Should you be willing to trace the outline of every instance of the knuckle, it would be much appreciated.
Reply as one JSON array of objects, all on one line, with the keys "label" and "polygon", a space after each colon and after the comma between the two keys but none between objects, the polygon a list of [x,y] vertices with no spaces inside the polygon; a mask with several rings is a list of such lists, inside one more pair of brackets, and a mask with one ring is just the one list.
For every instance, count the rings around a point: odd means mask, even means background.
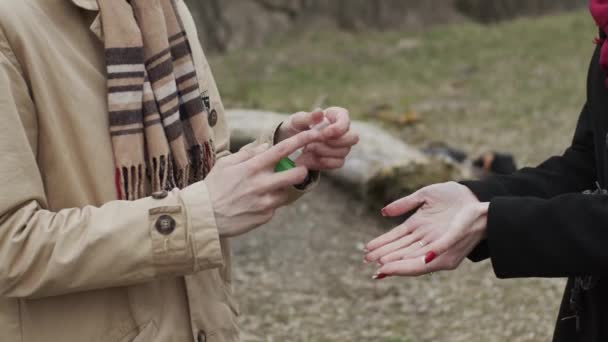
[{"label": "knuckle", "polygon": [[404,224],[402,227],[401,232],[402,234],[407,235],[411,234],[413,232],[412,225],[410,224]]},{"label": "knuckle", "polygon": [[446,263],[446,268],[449,270],[453,270],[457,269],[458,265],[459,265],[458,260],[454,258],[450,258]]},{"label": "knuckle", "polygon": [[305,168],[301,167],[294,170],[294,176],[295,180],[304,180],[304,178],[306,178],[308,174],[308,170]]},{"label": "knuckle", "polygon": [[228,162],[227,162],[226,158],[220,158],[216,163],[216,167],[220,168],[224,168],[226,167]]},{"label": "knuckle", "polygon": [[267,223],[271,221],[274,216],[275,211],[273,210],[268,210],[263,213],[261,219],[262,217],[262,223]]},{"label": "knuckle", "polygon": [[260,164],[262,164],[260,160],[256,159],[250,159],[246,162],[246,166],[244,167],[245,171],[245,173],[250,175],[256,173],[258,169],[259,169],[263,166]]},{"label": "knuckle", "polygon": [[271,196],[265,196],[261,198],[259,202],[260,209],[265,212],[269,210],[270,210],[274,209],[275,205],[275,199]]},{"label": "knuckle", "polygon": [[280,144],[282,145],[277,145],[277,149],[276,150],[277,154],[281,155],[285,155],[289,153],[290,149],[290,145],[284,144]]}]

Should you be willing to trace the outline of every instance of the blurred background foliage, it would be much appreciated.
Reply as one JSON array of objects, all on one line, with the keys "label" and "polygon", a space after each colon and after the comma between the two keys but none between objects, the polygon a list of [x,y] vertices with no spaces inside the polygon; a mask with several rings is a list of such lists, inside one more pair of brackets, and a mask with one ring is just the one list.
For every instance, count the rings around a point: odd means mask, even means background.
[{"label": "blurred background foliage", "polygon": [[426,28],[433,25],[460,22],[467,18],[486,23],[509,19],[519,16],[530,16],[583,7],[587,0],[372,0],[204,0],[186,0],[202,29],[202,39],[208,51],[223,51],[241,47],[260,46],[277,36],[296,33],[321,27],[332,26],[346,31],[360,30],[415,29]]}]

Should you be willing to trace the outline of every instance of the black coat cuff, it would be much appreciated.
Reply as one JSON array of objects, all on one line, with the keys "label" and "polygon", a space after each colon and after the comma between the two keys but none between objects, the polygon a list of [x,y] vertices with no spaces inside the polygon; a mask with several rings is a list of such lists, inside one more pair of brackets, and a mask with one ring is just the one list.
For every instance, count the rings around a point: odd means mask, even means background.
[{"label": "black coat cuff", "polygon": [[[500,184],[490,181],[464,181],[459,183],[469,188],[476,196],[480,202],[490,202],[492,198],[499,195],[504,192],[504,188]],[[468,256],[469,259],[474,262],[480,262],[490,257],[490,252],[488,240],[482,240]]]}]

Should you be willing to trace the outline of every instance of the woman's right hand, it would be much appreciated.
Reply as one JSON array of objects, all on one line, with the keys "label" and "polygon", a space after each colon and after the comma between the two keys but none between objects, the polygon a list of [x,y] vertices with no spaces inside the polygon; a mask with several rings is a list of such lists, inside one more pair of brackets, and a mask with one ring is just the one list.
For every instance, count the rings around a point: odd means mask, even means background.
[{"label": "woman's right hand", "polygon": [[283,172],[275,173],[274,168],[279,161],[309,144],[321,140],[321,134],[315,130],[310,130],[298,134],[281,142],[274,146],[269,148],[268,144],[246,146],[237,153],[220,159],[205,180],[212,204],[219,233],[221,237],[232,237],[244,234],[269,221],[274,215],[275,210],[287,203],[289,189],[293,186],[304,182],[308,174],[308,170],[301,166]]},{"label": "woman's right hand", "polygon": [[367,253],[364,259],[368,262],[377,262],[381,265],[376,277],[395,276],[415,276],[443,270],[454,270],[485,236],[489,203],[481,203],[466,186],[453,182],[428,186],[389,205],[383,209],[383,216],[396,217],[415,210],[414,214],[401,225],[375,239],[366,245]]}]

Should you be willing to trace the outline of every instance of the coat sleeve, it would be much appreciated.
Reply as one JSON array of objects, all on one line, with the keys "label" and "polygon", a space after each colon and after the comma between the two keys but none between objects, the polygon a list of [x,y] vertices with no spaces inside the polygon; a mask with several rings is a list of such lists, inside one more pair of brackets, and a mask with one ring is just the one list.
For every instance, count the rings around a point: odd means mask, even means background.
[{"label": "coat sleeve", "polygon": [[608,209],[608,196],[602,195],[564,194],[550,199],[531,197],[496,197],[491,200],[488,217],[488,245],[489,253],[496,275],[501,278],[528,277],[566,277],[590,275],[603,276],[608,275]]},{"label": "coat sleeve", "polygon": [[159,199],[147,198],[132,202],[114,201],[99,207],[70,208],[57,211],[48,210],[43,181],[36,160],[37,142],[36,109],[15,58],[5,46],[0,44],[0,151],[0,261],[0,296],[18,298],[36,298],[87,290],[127,285],[149,281],[156,277],[171,275],[183,275],[222,265],[223,261],[217,229],[204,182],[198,183],[181,191],[176,190]]},{"label": "coat sleeve", "polygon": [[595,188],[596,175],[594,141],[590,118],[590,113],[586,104],[582,110],[571,146],[567,149],[563,155],[550,158],[535,168],[525,168],[511,175],[494,176],[482,181],[476,181],[462,182],[475,193],[481,202],[488,202],[493,198],[499,196],[528,196],[548,199],[566,193],[581,192]]},{"label": "coat sleeve", "polygon": [[525,169],[510,176],[493,177],[486,181],[464,183],[483,201],[490,202],[487,229],[487,240],[477,247],[471,256],[475,261],[490,256],[496,275],[501,278],[530,277],[565,277],[591,275],[608,275],[608,250],[606,246],[608,239],[608,195],[582,195],[581,191],[593,189],[596,180],[594,139],[590,111],[584,106],[572,144],[562,156],[551,158],[536,168]]},{"label": "coat sleeve", "polygon": [[[546,200],[566,193],[579,193],[586,190],[595,188],[596,176],[593,133],[591,123],[590,112],[586,104],[582,109],[571,146],[567,149],[563,155],[550,158],[537,167],[533,168],[525,168],[511,175],[494,176],[482,181],[475,181],[461,182],[466,186],[483,202],[494,202],[495,197],[534,197],[541,200]],[[491,256],[488,241],[483,241],[468,257],[474,261],[479,261]],[[492,220],[488,224],[488,230],[493,230],[496,221]],[[491,203],[492,211],[501,210],[495,203]],[[519,209],[511,208],[511,215],[519,214]]]}]

